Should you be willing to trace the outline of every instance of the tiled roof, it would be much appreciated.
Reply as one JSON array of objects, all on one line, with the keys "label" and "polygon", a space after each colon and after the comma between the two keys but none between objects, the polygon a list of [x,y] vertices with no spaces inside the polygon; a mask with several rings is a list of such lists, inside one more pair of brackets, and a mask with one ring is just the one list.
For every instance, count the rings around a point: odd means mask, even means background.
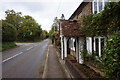
[{"label": "tiled roof", "polygon": [[85,35],[80,32],[80,23],[78,21],[74,21],[64,20],[60,20],[60,25],[62,26],[60,26],[62,30],[62,35],[69,37],[78,37],[83,35]]}]

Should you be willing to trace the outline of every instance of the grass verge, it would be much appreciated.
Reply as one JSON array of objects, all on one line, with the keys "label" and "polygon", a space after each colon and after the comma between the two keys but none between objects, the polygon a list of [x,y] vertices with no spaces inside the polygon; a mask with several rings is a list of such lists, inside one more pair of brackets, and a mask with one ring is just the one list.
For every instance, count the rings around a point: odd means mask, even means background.
[{"label": "grass verge", "polygon": [[17,45],[13,42],[2,42],[2,51],[12,48],[17,47]]}]

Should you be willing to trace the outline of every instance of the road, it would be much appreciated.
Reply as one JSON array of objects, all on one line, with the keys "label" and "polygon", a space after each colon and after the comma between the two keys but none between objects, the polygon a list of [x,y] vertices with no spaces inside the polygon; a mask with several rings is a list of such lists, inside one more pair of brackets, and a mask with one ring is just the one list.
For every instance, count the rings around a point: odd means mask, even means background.
[{"label": "road", "polygon": [[47,48],[49,44],[50,40],[48,39],[45,40],[38,43],[34,43],[18,47],[18,48],[13,49],[2,52],[2,77],[5,78],[41,78],[43,73],[45,63],[45,59],[47,51]]}]

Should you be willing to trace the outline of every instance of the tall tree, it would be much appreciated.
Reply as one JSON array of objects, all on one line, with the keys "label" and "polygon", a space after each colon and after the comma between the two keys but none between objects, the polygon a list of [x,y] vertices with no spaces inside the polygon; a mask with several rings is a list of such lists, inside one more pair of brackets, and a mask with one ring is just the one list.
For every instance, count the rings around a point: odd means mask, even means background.
[{"label": "tall tree", "polygon": [[40,38],[41,32],[42,32],[41,25],[37,25],[39,24],[37,23],[36,22],[32,17],[27,15],[28,16],[24,16],[23,19],[22,27],[19,29],[19,39],[23,39],[22,38],[25,40],[35,40],[36,38]]},{"label": "tall tree", "polygon": [[2,41],[5,42],[12,42],[16,40],[16,35],[17,37],[16,33],[16,29],[13,25],[8,23],[4,20],[2,20]]},{"label": "tall tree", "polygon": [[65,18],[64,14],[62,14],[61,19],[65,20]]},{"label": "tall tree", "polygon": [[23,14],[21,12],[17,12],[17,13],[13,10],[7,10],[6,12],[5,10],[6,16],[6,22],[11,24],[15,27],[16,27],[17,30],[20,26],[21,28],[22,19],[21,15]]}]

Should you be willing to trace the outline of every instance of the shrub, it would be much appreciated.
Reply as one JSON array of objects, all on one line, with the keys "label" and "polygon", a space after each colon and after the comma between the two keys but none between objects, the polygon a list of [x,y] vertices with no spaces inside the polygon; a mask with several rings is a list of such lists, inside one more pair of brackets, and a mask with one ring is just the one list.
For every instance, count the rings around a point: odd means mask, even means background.
[{"label": "shrub", "polygon": [[52,43],[54,43],[55,34],[54,32],[51,36]]},{"label": "shrub", "polygon": [[[17,46],[14,42],[3,42],[2,45],[2,51],[8,49],[13,48]],[[1,50],[0,49],[0,51],[1,51]]]},{"label": "shrub", "polygon": [[118,31],[113,34],[115,35],[110,36],[108,40],[107,39],[107,44],[104,49],[104,55],[102,60],[104,68],[104,71],[106,75],[105,76],[105,77],[112,78],[120,79],[120,31]]},{"label": "shrub", "polygon": [[58,40],[57,38],[56,43],[57,46],[61,46],[61,43],[59,38]]},{"label": "shrub", "polygon": [[2,41],[5,42],[12,42],[16,40],[16,34],[17,36],[16,28],[12,25],[4,21],[2,21]]}]

